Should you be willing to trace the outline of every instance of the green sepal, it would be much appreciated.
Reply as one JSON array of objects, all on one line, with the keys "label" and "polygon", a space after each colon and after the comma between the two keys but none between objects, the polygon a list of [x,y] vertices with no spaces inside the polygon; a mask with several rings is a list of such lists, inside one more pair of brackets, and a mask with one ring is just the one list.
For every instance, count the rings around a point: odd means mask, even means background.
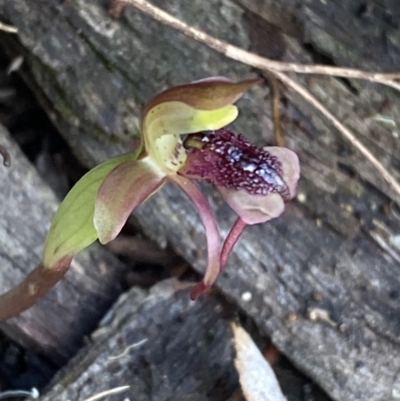
[{"label": "green sepal", "polygon": [[69,192],[58,209],[53,219],[47,236],[45,242],[43,254],[43,265],[47,268],[51,268],[57,264],[59,260],[68,256],[73,256],[96,240],[98,236],[93,221],[95,202],[99,188],[106,177],[113,169],[119,165],[128,161],[136,159],[141,149],[138,149],[134,152],[124,154],[107,161],[97,166],[84,175]]},{"label": "green sepal", "polygon": [[257,78],[234,82],[224,77],[211,77],[202,80],[169,88],[155,96],[146,106],[143,113],[143,118],[145,118],[149,111],[154,107],[162,103],[175,101],[184,103],[198,110],[214,110],[222,108],[237,101],[248,89],[256,84],[262,82]]}]

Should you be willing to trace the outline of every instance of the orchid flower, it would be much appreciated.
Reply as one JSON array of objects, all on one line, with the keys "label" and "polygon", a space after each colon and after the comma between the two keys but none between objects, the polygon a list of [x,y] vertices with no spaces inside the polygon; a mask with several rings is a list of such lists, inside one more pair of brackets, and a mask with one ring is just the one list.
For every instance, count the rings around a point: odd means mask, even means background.
[{"label": "orchid flower", "polygon": [[[194,299],[213,284],[224,265],[233,246],[246,225],[264,222],[280,215],[284,210],[285,203],[294,196],[299,174],[299,164],[297,156],[290,149],[275,147],[260,148],[251,144],[241,135],[236,135],[225,127],[237,118],[238,110],[234,104],[245,91],[258,82],[255,78],[235,83],[225,78],[216,77],[170,88],[157,95],[146,105],[141,118],[141,143],[135,151],[116,157],[99,165],[87,173],[70,191],[60,206],[53,220],[45,242],[42,261],[26,278],[23,282],[0,297],[0,319],[5,319],[27,309],[49,290],[66,272],[74,256],[97,239],[103,244],[110,242],[118,235],[132,211],[168,182],[178,185],[188,196],[197,208],[206,230],[208,253],[208,264],[203,280],[193,288],[190,298]],[[226,201],[239,216],[221,248],[219,231],[212,209],[196,184],[196,179],[215,184]]]}]

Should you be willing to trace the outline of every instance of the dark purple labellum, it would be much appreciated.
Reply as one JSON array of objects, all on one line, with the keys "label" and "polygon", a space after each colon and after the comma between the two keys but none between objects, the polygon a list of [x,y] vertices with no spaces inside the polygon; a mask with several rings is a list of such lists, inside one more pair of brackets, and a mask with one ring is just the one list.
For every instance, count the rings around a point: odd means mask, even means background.
[{"label": "dark purple labellum", "polygon": [[185,144],[188,149],[188,157],[184,167],[180,170],[180,174],[189,177],[206,181],[221,187],[245,190],[251,194],[267,195],[269,193],[279,193],[286,202],[290,199],[290,192],[282,176],[282,165],[280,161],[262,148],[253,145],[242,135],[237,135],[224,128],[219,130],[190,135]]}]

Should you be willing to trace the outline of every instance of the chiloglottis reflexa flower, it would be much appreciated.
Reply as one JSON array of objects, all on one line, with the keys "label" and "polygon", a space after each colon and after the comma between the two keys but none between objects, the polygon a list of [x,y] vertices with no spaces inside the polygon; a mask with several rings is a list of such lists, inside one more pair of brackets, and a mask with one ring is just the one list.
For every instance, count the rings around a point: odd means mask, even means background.
[{"label": "chiloglottis reflexa flower", "polygon": [[[21,284],[0,296],[0,319],[5,319],[18,313],[32,305],[52,287],[66,272],[74,255],[98,239],[104,245],[117,236],[132,211],[166,183],[171,182],[179,186],[188,196],[196,206],[206,230],[208,253],[207,267],[203,280],[193,288],[190,298],[194,299],[213,284],[224,265],[233,246],[246,225],[262,223],[278,216],[284,211],[285,203],[294,196],[299,174],[299,164],[297,156],[289,149],[277,147],[260,148],[253,145],[241,135],[236,135],[225,127],[237,118],[238,110],[234,104],[246,90],[259,81],[255,79],[233,82],[225,78],[216,77],[170,88],[157,95],[146,105],[141,117],[141,143],[135,151],[114,158],[101,164],[90,171],[72,188],[60,206],[53,220],[45,242],[42,261]],[[216,185],[229,206],[237,213],[238,218],[221,247],[220,235],[213,211],[196,184],[199,179]]]}]

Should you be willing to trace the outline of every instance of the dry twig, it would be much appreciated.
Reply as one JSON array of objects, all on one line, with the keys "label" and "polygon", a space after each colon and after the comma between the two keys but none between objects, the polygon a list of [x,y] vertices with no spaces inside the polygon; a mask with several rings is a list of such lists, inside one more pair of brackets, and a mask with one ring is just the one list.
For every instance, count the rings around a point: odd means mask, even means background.
[{"label": "dry twig", "polygon": [[5,147],[1,145],[0,146],[0,154],[3,158],[3,165],[6,167],[10,167],[11,165],[11,157],[9,153]]},{"label": "dry twig", "polygon": [[275,145],[283,147],[284,145],[284,141],[281,130],[281,126],[279,106],[280,102],[280,93],[278,83],[276,78],[272,72],[266,71],[265,75],[270,85],[271,91],[271,107],[273,122],[274,131]]},{"label": "dry twig", "polygon": [[131,387],[128,385],[124,386],[118,387],[112,389],[101,392],[94,395],[84,400],[85,401],[95,401],[110,395],[114,394],[118,394],[125,391],[129,389]]},{"label": "dry twig", "polygon": [[0,400],[2,400],[12,398],[22,398],[28,397],[32,399],[38,399],[40,395],[37,389],[33,387],[31,391],[23,390],[11,390],[3,392],[0,393]]},{"label": "dry twig", "polygon": [[109,360],[114,360],[119,359],[129,354],[129,351],[132,349],[140,347],[142,345],[148,341],[148,340],[149,339],[145,338],[133,344],[132,344],[125,348],[123,352],[117,355],[111,356],[108,357]]},{"label": "dry twig", "polygon": [[400,79],[400,72],[390,73],[367,72],[362,70],[321,65],[308,65],[293,63],[282,62],[268,59],[216,38],[202,31],[187,24],[168,13],[156,7],[144,0],[116,0],[116,2],[131,4],[160,22],[170,26],[190,37],[198,41],[203,43],[228,57],[261,70],[271,70],[285,72],[291,72],[303,74],[316,74],[367,80],[367,81],[380,83],[394,88],[400,91],[400,83],[394,80]]},{"label": "dry twig", "polygon": [[16,27],[0,22],[0,31],[2,31],[10,33],[17,33],[18,31]]},{"label": "dry twig", "polygon": [[159,21],[173,28],[219,52],[230,58],[259,69],[268,71],[290,87],[321,112],[339,131],[355,147],[365,156],[382,175],[388,184],[400,195],[400,185],[396,179],[376,157],[370,152],[366,146],[362,144],[350,130],[346,127],[315,98],[310,92],[282,72],[292,72],[304,74],[318,74],[348,78],[361,79],[386,85],[394,88],[400,91],[400,83],[395,80],[400,78],[400,72],[392,73],[384,73],[368,72],[356,69],[335,67],[320,65],[306,65],[276,61],[265,58],[218,39],[202,31],[187,24],[164,11],[152,5],[145,0],[115,0],[132,5]]},{"label": "dry twig", "polygon": [[339,130],[345,138],[349,140],[351,144],[359,150],[381,174],[388,184],[400,195],[400,185],[396,179],[386,168],[369,150],[354,134],[326,109],[324,105],[317,100],[309,91],[283,73],[272,71],[273,74],[277,76],[277,78],[293,89],[318,110]]}]

